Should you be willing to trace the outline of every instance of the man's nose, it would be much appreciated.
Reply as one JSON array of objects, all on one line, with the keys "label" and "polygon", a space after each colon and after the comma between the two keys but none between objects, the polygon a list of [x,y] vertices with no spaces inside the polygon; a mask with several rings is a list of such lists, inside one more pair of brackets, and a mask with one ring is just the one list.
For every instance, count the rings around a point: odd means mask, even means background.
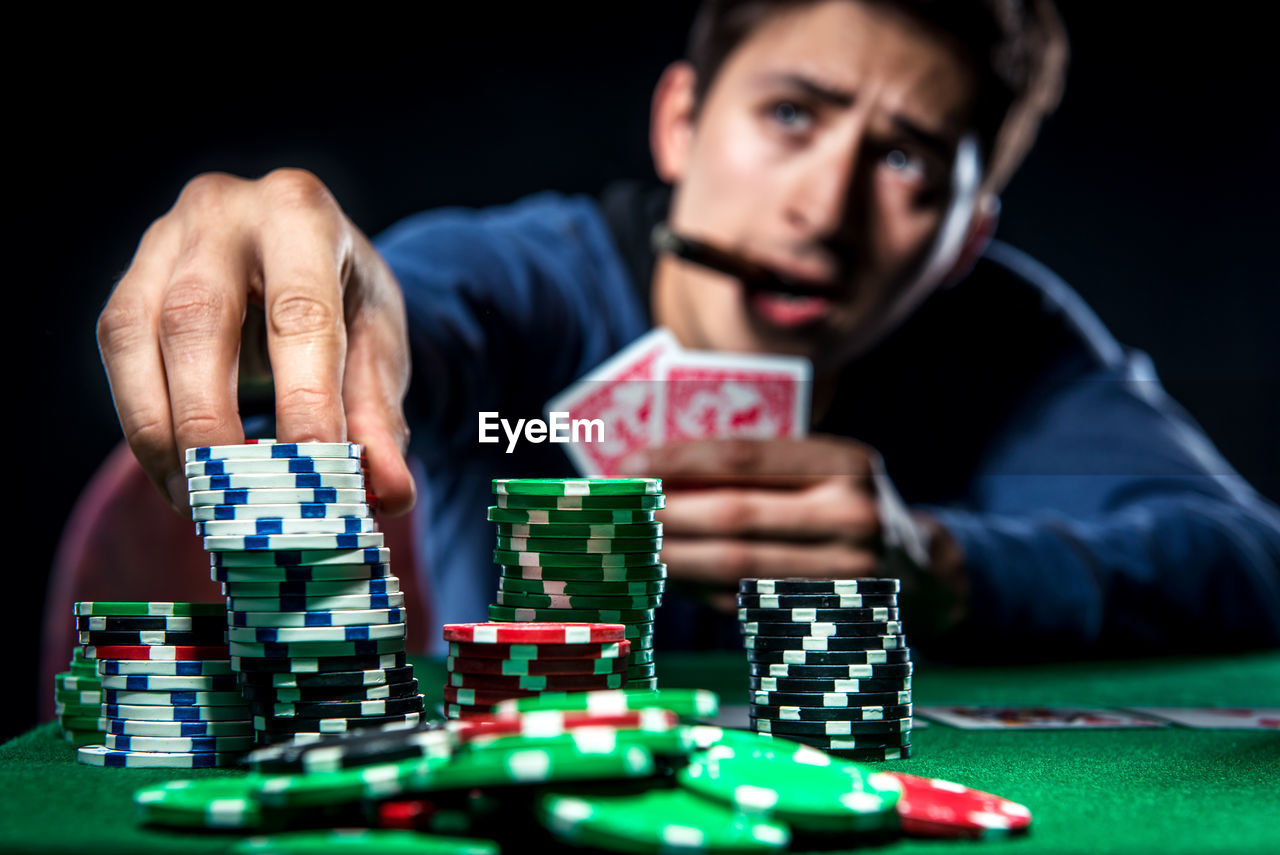
[{"label": "man's nose", "polygon": [[786,211],[788,221],[810,239],[830,240],[849,232],[854,211],[855,184],[859,182],[859,165],[863,143],[862,134],[856,132],[843,139],[832,139],[811,151],[798,166]]}]

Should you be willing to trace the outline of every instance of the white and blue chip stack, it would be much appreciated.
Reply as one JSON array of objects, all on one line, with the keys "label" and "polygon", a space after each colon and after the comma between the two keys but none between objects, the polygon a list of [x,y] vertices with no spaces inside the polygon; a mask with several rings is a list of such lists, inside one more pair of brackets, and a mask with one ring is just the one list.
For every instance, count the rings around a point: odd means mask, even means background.
[{"label": "white and blue chip stack", "polygon": [[253,743],[252,714],[232,675],[226,638],[226,613],[222,603],[88,601],[75,603],[78,636],[86,660],[95,664],[98,691],[81,691],[81,704],[96,700],[98,739],[79,748],[77,758],[83,764],[120,768],[206,768],[235,765]]},{"label": "white and blue chip stack", "polygon": [[197,531],[211,555],[212,575],[227,597],[228,641],[233,669],[251,709],[258,744],[313,739],[358,729],[417,724],[424,704],[405,653],[406,630],[403,592],[390,569],[390,554],[371,514],[377,499],[367,492],[360,445],[349,443],[280,443],[270,440],[252,440],[243,445],[192,448],[186,454],[189,497]]}]

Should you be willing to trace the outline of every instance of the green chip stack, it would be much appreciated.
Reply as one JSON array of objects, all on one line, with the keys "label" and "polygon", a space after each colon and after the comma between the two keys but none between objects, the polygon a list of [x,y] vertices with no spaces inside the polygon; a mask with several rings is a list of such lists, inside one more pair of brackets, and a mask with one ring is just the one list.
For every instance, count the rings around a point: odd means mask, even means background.
[{"label": "green chip stack", "polygon": [[666,567],[660,560],[663,527],[654,515],[666,504],[659,479],[635,478],[591,479],[494,479],[496,502],[487,515],[497,528],[497,548],[493,556],[501,571],[496,603],[488,609],[492,622],[578,622],[624,624],[631,647],[622,685],[631,689],[657,689],[653,650],[653,620],[665,589]]},{"label": "green chip stack", "polygon": [[68,670],[55,675],[55,707],[60,728],[64,739],[76,746],[99,744],[103,741],[103,734],[99,723],[102,685],[94,662],[85,658],[81,646],[75,646]]}]

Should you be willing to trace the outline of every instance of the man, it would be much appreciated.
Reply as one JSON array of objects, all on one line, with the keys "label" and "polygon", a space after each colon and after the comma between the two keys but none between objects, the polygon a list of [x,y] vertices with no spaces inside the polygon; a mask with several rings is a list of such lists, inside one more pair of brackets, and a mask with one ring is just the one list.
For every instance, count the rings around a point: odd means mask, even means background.
[{"label": "man", "polygon": [[[413,504],[414,484],[402,456],[411,425],[425,493],[417,509],[440,619],[481,621],[495,586],[485,512],[491,478],[568,472],[558,447],[525,445],[516,456],[476,442],[477,411],[534,416],[549,397],[655,324],[669,327],[686,347],[805,355],[814,362],[813,439],[783,442],[708,442],[668,447],[630,461],[633,471],[667,479],[664,558],[672,575],[724,610],[737,577],[903,575],[912,635],[949,652],[1053,654],[1108,646],[1128,651],[1280,643],[1280,521],[1165,395],[1143,357],[1120,348],[1065,285],[1008,246],[988,246],[1002,189],[1058,95],[1066,44],[1048,3],[834,0],[801,2],[707,2],[694,28],[689,59],[666,71],[654,94],[651,143],[659,176],[674,187],[670,198],[620,189],[599,202],[543,195],[500,210],[419,214],[393,228],[373,247],[310,174],[279,170],[254,183],[212,174],[192,180],[172,210],[153,225],[99,321],[99,340],[124,433],[147,472],[182,507],[181,449],[242,439],[235,393],[241,324],[249,302],[263,302],[276,396],[277,435],[288,440],[352,438],[367,445],[374,487],[392,512]],[[803,285],[807,296],[784,295],[647,249],[651,227],[660,222]],[[733,619],[712,620],[672,597],[658,640],[730,644]]]}]

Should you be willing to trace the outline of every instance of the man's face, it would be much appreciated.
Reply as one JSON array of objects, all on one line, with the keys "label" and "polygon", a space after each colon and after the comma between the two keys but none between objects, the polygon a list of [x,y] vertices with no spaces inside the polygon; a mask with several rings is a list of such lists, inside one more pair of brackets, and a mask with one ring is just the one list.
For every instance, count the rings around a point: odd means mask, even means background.
[{"label": "man's face", "polygon": [[[895,12],[848,0],[828,0],[773,14],[730,54],[666,166],[676,185],[670,221],[676,233],[704,239],[796,279],[830,288],[831,297],[793,298],[771,293],[750,294],[733,278],[665,257],[658,269],[657,313],[691,346],[736,351],[790,353],[810,357],[819,371],[832,369],[879,340],[933,289],[948,265],[935,245],[957,193],[957,149],[977,160],[967,132],[976,86],[971,69],[948,45]],[[959,248],[953,240],[941,254],[954,257]],[[661,148],[662,127],[655,126],[655,147]],[[655,119],[662,122],[661,89]]]}]

